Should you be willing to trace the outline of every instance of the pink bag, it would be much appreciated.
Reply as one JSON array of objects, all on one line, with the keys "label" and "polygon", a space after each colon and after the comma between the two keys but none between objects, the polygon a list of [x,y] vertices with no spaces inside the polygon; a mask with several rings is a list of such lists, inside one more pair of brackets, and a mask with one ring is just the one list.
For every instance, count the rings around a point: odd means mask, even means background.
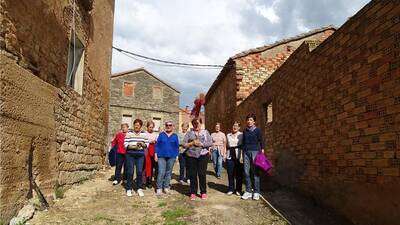
[{"label": "pink bag", "polygon": [[258,167],[265,172],[267,172],[272,168],[272,164],[265,155],[265,154],[260,151],[259,151],[256,156],[254,160],[254,164]]}]

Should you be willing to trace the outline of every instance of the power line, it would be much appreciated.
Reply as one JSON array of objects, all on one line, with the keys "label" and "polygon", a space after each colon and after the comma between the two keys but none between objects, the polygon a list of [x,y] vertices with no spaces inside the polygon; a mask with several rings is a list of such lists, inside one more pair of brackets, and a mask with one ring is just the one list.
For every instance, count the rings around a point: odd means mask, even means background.
[{"label": "power line", "polygon": [[[220,69],[228,66],[213,64],[205,64],[191,63],[187,63],[172,61],[164,60],[146,56],[129,51],[113,46],[112,48],[116,50],[129,57],[129,56],[127,54],[134,57],[130,57],[131,58],[140,61],[144,62],[151,63],[163,66],[171,66],[188,68],[205,69]],[[136,58],[138,57],[141,58],[141,59]],[[140,60],[142,59],[146,59],[144,60]],[[144,61],[147,60],[149,61]],[[159,63],[154,63],[157,62]]]}]

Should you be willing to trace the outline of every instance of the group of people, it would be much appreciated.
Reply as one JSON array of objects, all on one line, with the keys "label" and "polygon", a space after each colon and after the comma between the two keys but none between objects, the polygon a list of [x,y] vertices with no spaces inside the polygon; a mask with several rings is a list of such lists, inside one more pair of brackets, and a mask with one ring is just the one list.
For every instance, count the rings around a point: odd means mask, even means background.
[{"label": "group of people", "polygon": [[[221,130],[221,123],[216,123],[215,130],[211,135],[206,129],[201,128],[201,120],[195,117],[191,122],[193,128],[189,130],[189,124],[185,123],[181,124],[181,132],[177,133],[173,132],[175,128],[172,121],[165,122],[163,131],[158,134],[154,131],[154,125],[152,121],[147,122],[147,131],[142,131],[143,121],[137,118],[133,123],[133,127],[131,131],[128,124],[122,124],[121,129],[114,137],[111,145],[117,149],[116,165],[113,186],[126,180],[125,188],[127,196],[133,196],[133,176],[136,169],[135,183],[137,195],[144,197],[143,187],[152,188],[152,179],[156,180],[156,195],[168,194],[170,190],[170,184],[173,168],[177,158],[179,162],[179,180],[181,184],[190,184],[190,199],[194,200],[199,196],[202,200],[207,199],[207,188],[206,175],[208,163],[211,157],[217,178],[221,178],[223,165],[225,161],[228,177],[228,195],[236,194],[243,199],[249,199],[260,200],[260,171],[254,164],[254,160],[258,152],[265,152],[260,129],[255,126],[256,118],[255,114],[249,114],[246,118],[246,128],[241,132],[239,122],[234,122],[231,133],[225,135]],[[243,176],[246,188],[242,195]],[[121,174],[124,167],[124,175]]]}]

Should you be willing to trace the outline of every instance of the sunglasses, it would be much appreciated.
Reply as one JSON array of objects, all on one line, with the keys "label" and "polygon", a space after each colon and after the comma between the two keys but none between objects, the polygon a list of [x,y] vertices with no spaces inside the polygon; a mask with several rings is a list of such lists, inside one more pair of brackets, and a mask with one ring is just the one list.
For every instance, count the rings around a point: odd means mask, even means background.
[{"label": "sunglasses", "polygon": [[164,126],[168,127],[172,127],[174,125],[170,124],[167,124]]}]

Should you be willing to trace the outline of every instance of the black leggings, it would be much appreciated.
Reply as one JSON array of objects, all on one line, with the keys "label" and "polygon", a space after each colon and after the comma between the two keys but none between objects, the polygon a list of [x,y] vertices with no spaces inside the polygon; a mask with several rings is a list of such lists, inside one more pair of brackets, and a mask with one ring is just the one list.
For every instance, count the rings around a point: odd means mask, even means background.
[{"label": "black leggings", "polygon": [[200,193],[202,194],[206,194],[207,190],[206,178],[206,174],[208,162],[208,158],[207,155],[203,155],[198,158],[188,157],[186,158],[188,166],[189,171],[190,187],[190,194],[197,194],[198,188],[199,185],[200,187]]}]

